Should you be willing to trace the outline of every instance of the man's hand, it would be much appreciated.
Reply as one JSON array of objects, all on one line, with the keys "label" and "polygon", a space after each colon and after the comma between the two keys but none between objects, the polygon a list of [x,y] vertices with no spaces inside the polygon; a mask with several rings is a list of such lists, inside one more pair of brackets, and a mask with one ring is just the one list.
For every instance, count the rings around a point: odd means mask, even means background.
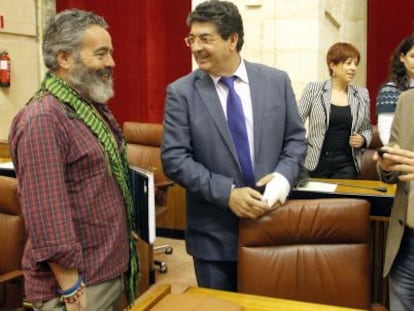
[{"label": "man's hand", "polygon": [[386,155],[384,154],[391,152],[393,149],[395,153],[396,151],[401,148],[397,145],[392,145],[394,146],[385,146],[380,149],[387,151],[380,155],[377,150],[372,157],[373,160],[378,162],[378,164],[384,171],[391,172],[392,170],[392,166],[396,164],[393,160]]},{"label": "man's hand", "polygon": [[247,187],[241,188],[235,188],[231,191],[229,201],[229,206],[233,213],[239,217],[251,218],[254,219],[259,217],[268,211],[268,207],[266,203],[261,201],[262,197],[261,193],[251,188]]},{"label": "man's hand", "polygon": [[[53,262],[48,263],[61,289],[66,290],[70,288],[79,281],[79,274],[77,268],[65,268]],[[78,303],[65,303],[66,311],[86,311],[86,288],[83,288],[82,293],[78,300]]]},{"label": "man's hand", "polygon": [[86,311],[86,294],[85,289],[83,289],[83,293],[79,298],[79,303],[66,303],[65,306],[66,310],[69,311]]},{"label": "man's hand", "polygon": [[377,160],[382,169],[386,171],[396,171],[402,173],[398,178],[402,181],[414,181],[414,152],[405,149],[401,149],[398,145],[393,145],[391,146],[385,146],[384,148],[386,151],[381,158],[376,152],[372,159]]}]

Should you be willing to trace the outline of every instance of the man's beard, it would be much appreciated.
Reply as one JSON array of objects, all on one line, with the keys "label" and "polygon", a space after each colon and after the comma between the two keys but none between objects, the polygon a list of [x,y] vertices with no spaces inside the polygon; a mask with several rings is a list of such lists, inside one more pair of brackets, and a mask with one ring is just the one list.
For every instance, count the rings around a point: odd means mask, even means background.
[{"label": "man's beard", "polygon": [[75,62],[74,67],[70,71],[68,77],[68,83],[85,98],[97,103],[105,103],[114,96],[112,73],[112,68],[107,67],[103,69],[95,70],[87,68],[79,57],[75,57]]}]

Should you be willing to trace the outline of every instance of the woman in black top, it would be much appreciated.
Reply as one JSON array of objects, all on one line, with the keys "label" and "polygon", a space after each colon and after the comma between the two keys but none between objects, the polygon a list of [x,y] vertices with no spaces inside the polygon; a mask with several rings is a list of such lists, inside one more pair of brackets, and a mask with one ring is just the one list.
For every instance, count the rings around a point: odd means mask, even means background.
[{"label": "woman in black top", "polygon": [[372,137],[372,131],[370,123],[370,110],[368,89],[355,86],[350,84],[355,76],[360,59],[360,53],[354,46],[348,43],[339,42],[335,44],[327,51],[327,63],[331,79],[320,82],[312,82],[307,85],[299,102],[299,111],[303,121],[308,120],[308,148],[305,166],[311,177],[354,179],[358,177],[360,160],[364,146],[368,146]]}]

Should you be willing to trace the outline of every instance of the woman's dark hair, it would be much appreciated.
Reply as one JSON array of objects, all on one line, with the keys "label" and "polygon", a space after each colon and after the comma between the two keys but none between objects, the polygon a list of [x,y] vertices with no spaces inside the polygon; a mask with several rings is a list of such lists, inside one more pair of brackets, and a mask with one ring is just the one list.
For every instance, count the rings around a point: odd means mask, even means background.
[{"label": "woman's dark hair", "polygon": [[331,46],[328,51],[326,59],[330,76],[332,76],[332,69],[330,68],[330,64],[332,63],[336,65],[344,62],[349,58],[356,58],[359,65],[360,59],[360,54],[357,48],[353,45],[349,43],[343,42],[338,42]]},{"label": "woman's dark hair", "polygon": [[401,41],[400,43],[392,54],[389,69],[389,80],[395,83],[398,88],[403,91],[409,88],[410,80],[407,74],[406,69],[403,62],[401,62],[400,57],[402,55],[406,55],[408,51],[414,47],[414,35],[410,35]]},{"label": "woman's dark hair", "polygon": [[187,25],[190,26],[195,22],[202,22],[200,23],[208,22],[212,23],[217,27],[217,31],[224,40],[227,40],[232,33],[237,33],[238,35],[237,51],[240,51],[244,42],[244,35],[242,18],[238,10],[237,6],[230,2],[226,1],[211,0],[203,2],[196,6],[195,10],[190,13],[187,18]]}]

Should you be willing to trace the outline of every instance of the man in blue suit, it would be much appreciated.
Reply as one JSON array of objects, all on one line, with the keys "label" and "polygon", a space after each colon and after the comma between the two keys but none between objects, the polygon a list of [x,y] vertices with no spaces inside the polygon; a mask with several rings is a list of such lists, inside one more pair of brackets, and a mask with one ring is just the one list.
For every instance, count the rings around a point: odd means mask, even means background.
[{"label": "man in blue suit", "polygon": [[[233,291],[237,290],[237,263],[238,223],[240,217],[256,218],[285,202],[287,196],[299,173],[306,151],[305,130],[299,114],[288,76],[285,72],[259,64],[253,64],[242,59],[239,53],[243,44],[243,22],[237,8],[232,2],[212,0],[201,3],[189,15],[187,21],[191,31],[185,41],[200,68],[174,82],[167,87],[164,133],[161,156],[165,174],[186,189],[187,217],[186,242],[187,251],[193,258],[198,286]],[[242,126],[243,135],[236,134],[229,123],[236,113],[228,106],[236,96],[241,107],[242,117],[232,122],[237,126]],[[222,81],[221,77],[233,77],[234,87]]]}]

